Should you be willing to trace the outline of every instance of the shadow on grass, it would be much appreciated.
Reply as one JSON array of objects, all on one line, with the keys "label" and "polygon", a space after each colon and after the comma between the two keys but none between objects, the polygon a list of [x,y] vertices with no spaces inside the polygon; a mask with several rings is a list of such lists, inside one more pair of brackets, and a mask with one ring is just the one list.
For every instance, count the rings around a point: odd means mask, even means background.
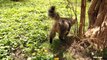
[{"label": "shadow on grass", "polygon": [[57,39],[55,39],[51,45],[51,50],[54,55],[54,58],[58,58],[60,60],[66,60],[66,58],[64,58],[64,53],[68,51],[66,50],[69,49],[69,48],[75,39],[75,37],[71,36],[70,36],[66,37],[66,39],[62,42],[61,40]]}]

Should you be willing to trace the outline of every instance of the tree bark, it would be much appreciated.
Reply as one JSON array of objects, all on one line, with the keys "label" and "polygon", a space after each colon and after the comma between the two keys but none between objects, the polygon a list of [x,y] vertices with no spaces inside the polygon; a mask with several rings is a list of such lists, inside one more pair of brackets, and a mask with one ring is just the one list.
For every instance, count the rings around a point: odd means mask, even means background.
[{"label": "tree bark", "polygon": [[[97,0],[93,0],[93,2],[92,2],[91,6],[94,5],[94,7],[92,7],[92,9],[91,8],[89,8],[89,12],[92,12],[92,13],[89,14],[89,19],[91,22],[89,22],[91,24],[89,25],[91,28],[87,30],[87,32],[85,33],[85,37],[87,37],[87,38],[94,38],[98,40],[94,40],[94,42],[98,41],[97,44],[100,48],[104,49],[106,47],[107,48],[107,44],[106,44],[107,43],[107,12],[106,11],[107,11],[107,0],[99,0],[99,2]],[[93,10],[95,12],[97,11],[97,15],[95,16],[96,13],[93,13]],[[95,1],[97,1],[95,5]],[[90,19],[90,18],[92,18]],[[93,21],[95,21],[93,22]],[[94,26],[92,27],[92,26]],[[97,4],[97,5],[96,5]],[[97,9],[98,9],[98,10]],[[94,19],[95,18],[95,19]]]},{"label": "tree bark", "polygon": [[92,0],[91,3],[91,4],[88,11],[89,21],[89,28],[93,27],[93,25],[95,22],[95,17],[96,19],[95,15],[96,11],[95,13],[95,8],[97,4],[97,1],[99,0]]},{"label": "tree bark", "polygon": [[[83,59],[79,59],[82,60],[95,60],[93,59],[97,60],[95,59],[102,60],[98,58],[98,57],[107,58],[107,55],[104,55],[105,52],[102,52],[106,50],[104,49],[107,49],[107,0],[92,0],[91,3],[88,13],[89,17],[89,28],[86,32],[85,34],[85,38],[84,39],[76,40],[72,43],[72,47],[69,49],[72,49],[72,53],[75,58],[80,58],[82,55]],[[83,24],[81,24],[82,23],[84,22],[82,21],[80,21],[80,31],[78,31],[82,34],[83,29],[81,28],[83,28]],[[93,58],[95,57],[90,53],[93,53],[96,57],[97,55],[97,58]],[[84,17],[82,14],[81,12],[81,16]],[[86,56],[87,59],[85,59]],[[82,17],[81,19],[83,20]],[[82,8],[83,10],[83,7]]]},{"label": "tree bark", "polygon": [[86,6],[86,0],[82,0],[81,3],[81,12],[80,21],[79,32],[79,36],[82,37],[84,33],[85,27],[85,18]]}]

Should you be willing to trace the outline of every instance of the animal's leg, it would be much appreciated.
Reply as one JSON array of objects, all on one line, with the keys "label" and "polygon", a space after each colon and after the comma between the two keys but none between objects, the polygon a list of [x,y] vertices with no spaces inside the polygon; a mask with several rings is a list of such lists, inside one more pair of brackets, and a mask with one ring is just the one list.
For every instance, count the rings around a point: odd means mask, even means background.
[{"label": "animal's leg", "polygon": [[54,37],[55,37],[56,33],[55,31],[51,31],[49,37],[49,38],[51,44]]}]

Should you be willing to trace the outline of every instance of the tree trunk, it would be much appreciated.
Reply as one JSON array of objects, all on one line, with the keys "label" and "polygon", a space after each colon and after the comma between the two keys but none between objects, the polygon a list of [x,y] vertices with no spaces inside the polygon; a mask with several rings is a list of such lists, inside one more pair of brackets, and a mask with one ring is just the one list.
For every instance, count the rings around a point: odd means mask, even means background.
[{"label": "tree trunk", "polygon": [[103,49],[107,47],[107,43],[106,45],[107,41],[107,11],[106,13],[107,9],[107,0],[94,0],[90,3],[92,3],[90,6],[88,13],[89,13],[89,22],[90,20],[89,24],[89,28],[87,32],[85,33],[85,37],[93,39],[94,42],[98,41],[97,42],[97,44],[100,49]]},{"label": "tree trunk", "polygon": [[[102,59],[98,57],[102,57],[104,59],[102,60],[107,60],[107,54],[105,55],[103,55],[107,52],[107,11],[106,13],[107,9],[107,0],[92,0],[91,3],[91,5],[90,5],[88,13],[89,17],[89,28],[86,32],[85,34],[85,38],[83,39],[78,39],[74,40],[74,42],[72,44],[70,49],[71,49],[72,54],[74,58],[80,58],[77,60],[95,60],[93,59],[97,60],[101,60]],[[80,31],[79,31],[82,35],[83,27],[83,25],[81,24],[82,23],[83,23],[83,21],[81,22],[80,20],[80,24],[82,27],[80,25],[80,28],[79,27]],[[106,49],[106,52],[103,51],[105,51]]]},{"label": "tree trunk", "polygon": [[84,33],[85,27],[85,18],[86,6],[86,0],[82,0],[81,3],[81,12],[80,21],[79,32],[79,36],[82,37]]}]

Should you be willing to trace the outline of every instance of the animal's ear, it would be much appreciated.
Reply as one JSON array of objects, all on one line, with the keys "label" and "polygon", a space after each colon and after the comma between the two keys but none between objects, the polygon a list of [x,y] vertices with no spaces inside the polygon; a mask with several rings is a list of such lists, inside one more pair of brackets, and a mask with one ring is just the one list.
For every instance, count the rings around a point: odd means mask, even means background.
[{"label": "animal's ear", "polygon": [[55,6],[51,6],[51,10],[55,10]]},{"label": "animal's ear", "polygon": [[51,6],[49,10],[49,12],[54,12],[55,10],[55,6]]}]

